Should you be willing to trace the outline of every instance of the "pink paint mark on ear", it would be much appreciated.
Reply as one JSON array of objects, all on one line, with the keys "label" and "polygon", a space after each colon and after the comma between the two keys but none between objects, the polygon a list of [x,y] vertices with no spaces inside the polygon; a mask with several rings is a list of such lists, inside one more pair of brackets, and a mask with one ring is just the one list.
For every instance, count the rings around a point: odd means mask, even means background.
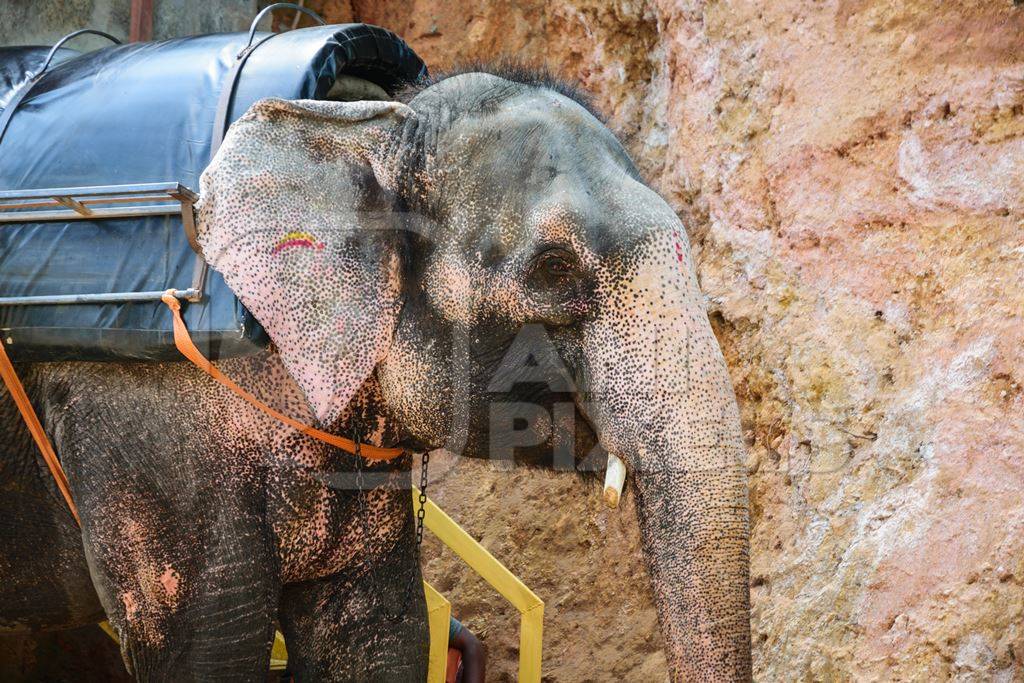
[{"label": "pink paint mark on ear", "polygon": [[276,254],[287,249],[294,248],[311,248],[319,251],[324,249],[324,243],[320,241],[312,234],[308,232],[298,231],[290,231],[277,241],[271,251],[272,254]]}]

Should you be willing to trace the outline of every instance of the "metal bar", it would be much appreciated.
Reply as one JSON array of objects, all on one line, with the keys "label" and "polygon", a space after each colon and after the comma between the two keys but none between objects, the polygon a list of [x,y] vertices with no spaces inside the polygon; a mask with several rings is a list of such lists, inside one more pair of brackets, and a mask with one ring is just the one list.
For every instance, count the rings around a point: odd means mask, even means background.
[{"label": "metal bar", "polygon": [[81,215],[83,217],[93,217],[93,212],[92,211],[74,198],[66,196],[58,196],[54,198],[57,203],[70,209]]},{"label": "metal bar", "polygon": [[200,292],[204,291],[208,270],[208,264],[202,254],[196,254],[193,272],[192,284],[191,288]]},{"label": "metal bar", "polygon": [[65,195],[80,198],[85,196],[120,195],[130,195],[150,193],[161,193],[170,196],[174,193],[189,197],[194,201],[198,199],[197,195],[188,188],[176,182],[155,182],[149,183],[53,188],[41,188],[0,191],[0,200],[15,199],[51,198],[58,195]]},{"label": "metal bar", "polygon": [[[160,300],[166,290],[159,291],[127,292],[100,294],[78,294],[11,297],[0,297],[0,306],[58,305],[113,303],[148,301]],[[181,290],[173,290],[173,295],[178,299],[194,300],[198,292],[191,288]]]},{"label": "metal bar", "polygon": [[134,207],[127,207],[91,208],[92,215],[84,216],[72,210],[5,212],[0,213],[0,223],[29,223],[62,220],[75,220],[109,218],[120,218],[179,214],[180,210],[179,206],[174,204]]},{"label": "metal bar", "polygon": [[10,209],[18,209],[51,208],[60,205],[52,198],[48,198],[47,200],[41,201],[29,201],[27,200],[22,203],[0,204],[0,211],[4,211]]},{"label": "metal bar", "polygon": [[121,45],[122,41],[108,33],[99,30],[86,28],[75,31],[64,36],[53,45],[40,69],[33,78],[37,80],[48,68],[53,58],[61,47],[66,43],[79,36],[87,34],[99,36],[107,39],[116,45]]},{"label": "metal bar", "polygon": [[[142,195],[86,197],[76,198],[72,196],[65,197],[83,205],[127,204],[154,201],[181,201],[161,193],[154,193]],[[0,203],[0,210],[19,210],[39,208],[55,208],[61,206],[72,208],[67,202],[61,201],[61,197],[53,197],[47,200],[17,200]]]},{"label": "metal bar", "polygon": [[193,251],[198,255],[202,255],[202,248],[198,241],[198,236],[194,210],[192,202],[182,198],[180,207],[183,229],[190,245]]},{"label": "metal bar", "polygon": [[200,301],[203,295],[205,287],[208,271],[208,265],[201,253],[197,253],[194,264],[192,281],[190,289],[196,293],[193,298],[188,299],[194,302]]},{"label": "metal bar", "polygon": [[284,671],[287,667],[287,652],[286,643],[283,636],[279,631],[275,631],[275,636],[272,648],[269,667],[270,671]]},{"label": "metal bar", "polygon": [[280,8],[288,8],[305,14],[322,26],[327,24],[316,12],[294,3],[278,2],[268,6],[258,13],[254,19],[251,25],[245,50],[251,46],[259,23],[266,14]]},{"label": "metal bar", "polygon": [[125,196],[121,197],[117,196],[88,198],[81,198],[79,201],[84,205],[91,206],[99,204],[123,204],[154,200],[159,201],[169,200],[171,198],[158,194],[151,195],[141,195]]},{"label": "metal bar", "polygon": [[448,637],[450,630],[451,604],[447,599],[428,583],[424,580],[423,584],[427,608],[429,639],[427,683],[445,683],[446,677],[448,646]]},{"label": "metal bar", "polygon": [[523,682],[538,682],[542,680],[542,652],[544,605],[541,601],[540,603],[525,611],[521,612],[520,625],[520,644],[518,681]]},{"label": "metal bar", "polygon": [[[47,188],[1,191],[0,198],[7,200],[7,204],[0,203],[0,223],[25,223],[93,219],[180,215],[188,241],[197,254],[192,276],[192,286],[183,290],[174,290],[174,296],[195,302],[202,301],[208,268],[197,241],[193,204],[199,197],[189,189],[177,182],[167,182],[68,188]],[[159,300],[165,291],[160,291],[6,297],[0,297],[0,306],[92,304]],[[161,201],[166,203],[141,206],[98,206],[113,203],[131,204],[146,201]],[[62,205],[68,208],[59,210],[25,210]]]},{"label": "metal bar", "polygon": [[187,187],[178,184],[178,187],[170,191],[166,194],[179,201],[194,204],[199,198],[197,194]]}]

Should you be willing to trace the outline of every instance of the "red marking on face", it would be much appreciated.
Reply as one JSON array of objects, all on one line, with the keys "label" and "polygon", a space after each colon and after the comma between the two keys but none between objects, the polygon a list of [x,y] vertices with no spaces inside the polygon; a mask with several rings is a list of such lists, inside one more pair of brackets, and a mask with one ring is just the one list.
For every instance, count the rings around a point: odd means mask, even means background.
[{"label": "red marking on face", "polygon": [[675,239],[675,249],[678,263],[682,264],[684,260],[684,252],[681,239],[678,232],[674,230],[673,234]]}]

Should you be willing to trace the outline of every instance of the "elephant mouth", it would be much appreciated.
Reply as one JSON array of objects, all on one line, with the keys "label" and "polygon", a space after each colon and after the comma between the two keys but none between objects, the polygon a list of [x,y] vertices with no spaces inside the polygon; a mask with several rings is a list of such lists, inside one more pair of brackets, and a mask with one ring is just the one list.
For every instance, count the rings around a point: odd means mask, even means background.
[{"label": "elephant mouth", "polygon": [[600,444],[594,427],[588,418],[577,406],[574,395],[567,394],[550,394],[524,402],[512,396],[495,397],[481,413],[473,417],[462,455],[468,457],[510,463],[520,466],[575,472],[583,476],[597,478],[604,473],[607,456]]}]

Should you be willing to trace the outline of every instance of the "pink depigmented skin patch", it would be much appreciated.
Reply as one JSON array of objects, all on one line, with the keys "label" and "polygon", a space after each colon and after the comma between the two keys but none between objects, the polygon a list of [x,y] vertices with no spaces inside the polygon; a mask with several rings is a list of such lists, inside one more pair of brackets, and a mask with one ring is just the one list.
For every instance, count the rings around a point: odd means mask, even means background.
[{"label": "pink depigmented skin patch", "polygon": [[139,608],[138,604],[132,591],[128,591],[122,594],[121,599],[124,606],[126,619],[130,621],[136,616]]},{"label": "pink depigmented skin patch", "polygon": [[167,565],[164,572],[160,575],[159,579],[169,597],[173,598],[177,596],[180,578],[176,571],[169,565]]}]

